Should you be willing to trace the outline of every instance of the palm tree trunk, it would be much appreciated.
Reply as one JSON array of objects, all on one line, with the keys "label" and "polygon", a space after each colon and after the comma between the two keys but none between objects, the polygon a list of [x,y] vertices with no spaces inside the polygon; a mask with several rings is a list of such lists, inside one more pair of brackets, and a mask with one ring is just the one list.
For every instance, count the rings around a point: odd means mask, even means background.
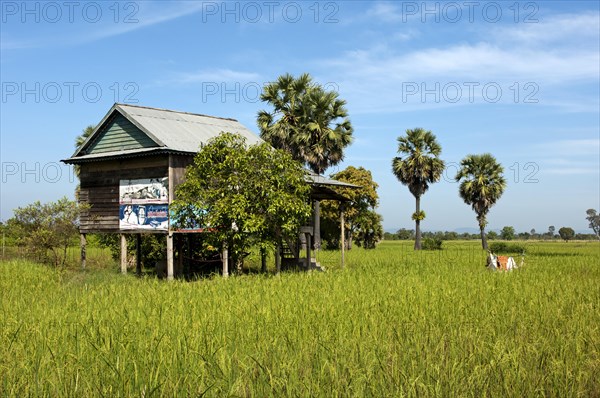
[{"label": "palm tree trunk", "polygon": [[416,196],[416,213],[417,217],[415,221],[415,243],[414,250],[421,250],[421,240],[420,219],[420,196]]},{"label": "palm tree trunk", "polygon": [[482,247],[484,250],[488,250],[487,237],[486,239],[485,228],[485,224],[484,224],[480,222],[479,224],[480,228],[480,234],[482,242]]}]

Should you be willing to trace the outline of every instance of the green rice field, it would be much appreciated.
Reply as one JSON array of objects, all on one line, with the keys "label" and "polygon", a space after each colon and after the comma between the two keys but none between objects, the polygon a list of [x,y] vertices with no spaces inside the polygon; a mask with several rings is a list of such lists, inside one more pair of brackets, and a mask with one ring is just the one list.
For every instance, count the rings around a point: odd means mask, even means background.
[{"label": "green rice field", "polygon": [[346,269],[339,269],[340,253],[322,252],[317,255],[327,272],[260,274],[169,282],[152,278],[118,274],[115,267],[85,271],[58,269],[16,260],[0,262],[0,397],[268,397],[405,397],[548,397],[599,397],[600,389],[600,242],[528,242],[524,266],[512,272],[487,271],[480,242],[445,242],[443,251],[413,252],[411,242],[382,242],[376,250],[353,249],[346,254]]}]

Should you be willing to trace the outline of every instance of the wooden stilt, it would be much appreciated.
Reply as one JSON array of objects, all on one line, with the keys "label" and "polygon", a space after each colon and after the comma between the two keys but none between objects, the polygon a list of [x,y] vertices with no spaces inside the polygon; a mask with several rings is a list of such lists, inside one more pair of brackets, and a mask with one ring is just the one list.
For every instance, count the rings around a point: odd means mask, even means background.
[{"label": "wooden stilt", "polygon": [[87,243],[86,234],[82,233],[83,234],[80,234],[81,257],[81,265],[82,269],[86,269],[86,247]]},{"label": "wooden stilt", "polygon": [[276,273],[279,274],[281,270],[281,243],[279,240],[276,245],[275,252]]},{"label": "wooden stilt", "polygon": [[343,203],[340,207],[340,220],[341,234],[340,238],[341,244],[341,268],[343,269],[345,265],[345,225],[344,212],[344,208]]},{"label": "wooden stilt", "polygon": [[136,272],[138,276],[141,276],[142,272],[142,268],[141,263],[142,265],[142,258],[141,260],[142,255],[141,234],[136,234]]},{"label": "wooden stilt", "polygon": [[128,273],[127,272],[127,241],[126,234],[120,234],[120,252],[121,250],[120,262],[121,272],[124,274]]},{"label": "wooden stilt", "polygon": [[173,236],[170,232],[167,235],[167,280],[173,280],[174,278],[174,266],[173,245]]},{"label": "wooden stilt", "polygon": [[[306,269],[307,271],[310,269],[311,259],[311,246],[312,245],[308,244],[306,250]],[[309,235],[307,232],[306,237],[307,242],[311,241],[310,240],[310,233]]]},{"label": "wooden stilt", "polygon": [[229,274],[228,271],[228,265],[229,261],[228,254],[228,249],[226,244],[223,245],[222,260],[222,276],[226,278]]},{"label": "wooden stilt", "polygon": [[313,234],[314,248],[315,250],[319,250],[321,247],[320,223],[320,201],[316,200],[314,202],[314,211],[313,213],[314,217],[313,222],[314,230]]}]

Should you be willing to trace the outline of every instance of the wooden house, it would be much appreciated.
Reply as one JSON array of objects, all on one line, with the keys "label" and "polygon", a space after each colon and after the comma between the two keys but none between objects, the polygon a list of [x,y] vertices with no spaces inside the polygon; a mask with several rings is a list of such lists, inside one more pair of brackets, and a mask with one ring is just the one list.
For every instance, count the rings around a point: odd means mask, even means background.
[{"label": "wooden house", "polygon": [[[115,103],[96,127],[93,132],[72,156],[62,161],[79,167],[79,201],[90,206],[80,217],[80,228],[82,247],[82,262],[85,266],[85,246],[87,233],[119,233],[121,237],[121,270],[126,273],[127,256],[126,243],[127,235],[135,234],[139,238],[141,233],[152,233],[165,234],[167,241],[167,277],[174,278],[173,251],[173,232],[169,225],[168,205],[173,199],[176,186],[183,181],[185,169],[191,162],[203,143],[225,131],[242,135],[250,145],[262,142],[260,138],[236,120],[191,113]],[[336,185],[349,185],[312,174],[306,181],[312,185],[312,199],[316,201],[323,199],[345,199],[330,188]],[[308,235],[316,232],[304,230]]]}]

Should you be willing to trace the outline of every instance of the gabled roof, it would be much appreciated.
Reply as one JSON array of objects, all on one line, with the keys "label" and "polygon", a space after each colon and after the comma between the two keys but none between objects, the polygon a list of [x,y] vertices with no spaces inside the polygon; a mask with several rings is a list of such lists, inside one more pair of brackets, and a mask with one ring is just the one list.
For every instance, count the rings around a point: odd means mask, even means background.
[{"label": "gabled roof", "polygon": [[[157,152],[173,152],[194,154],[199,150],[201,145],[222,132],[238,133],[244,137],[249,145],[263,142],[260,138],[235,119],[225,118],[154,108],[116,103],[111,108],[84,143],[75,152],[70,158],[64,160],[65,163],[75,163],[123,156],[127,157]],[[149,138],[151,144],[144,147],[111,151],[103,153],[87,153],[87,150],[94,146],[104,132],[106,126],[118,115],[123,116]]]}]

